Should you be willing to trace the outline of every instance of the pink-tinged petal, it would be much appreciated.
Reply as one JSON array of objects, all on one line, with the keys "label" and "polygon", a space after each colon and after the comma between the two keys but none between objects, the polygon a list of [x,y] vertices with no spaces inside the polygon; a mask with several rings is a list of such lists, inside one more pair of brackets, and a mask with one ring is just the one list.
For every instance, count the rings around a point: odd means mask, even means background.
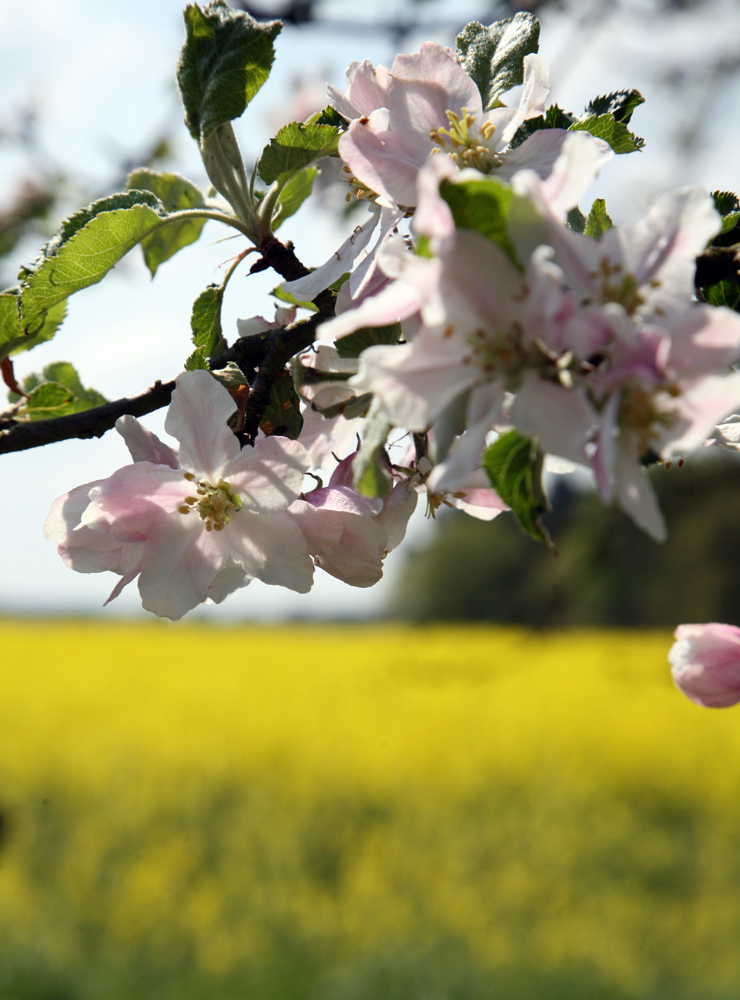
[{"label": "pink-tinged petal", "polygon": [[350,235],[325,263],[304,277],[283,283],[282,288],[298,300],[304,302],[312,300],[321,292],[347,272],[352,270],[353,263],[368,244],[380,220],[380,207],[371,204],[369,218]]},{"label": "pink-tinged petal", "polygon": [[143,541],[157,521],[166,514],[175,511],[193,491],[193,484],[185,479],[182,471],[146,462],[140,462],[124,467],[102,482],[91,491],[96,505],[113,519],[112,530],[121,541]]},{"label": "pink-tinged petal", "polygon": [[70,537],[72,533],[80,524],[83,513],[90,503],[90,491],[103,481],[97,480],[78,487],[58,497],[53,503],[42,528],[47,540],[57,544],[65,543]]},{"label": "pink-tinged petal", "polygon": [[674,634],[675,642],[668,655],[673,679],[678,688],[693,702],[704,707],[722,708],[731,706],[740,702],[740,629],[731,625],[716,623],[679,625]]},{"label": "pink-tinged petal", "polygon": [[391,208],[400,206],[411,207],[416,204],[416,176],[431,149],[431,141],[427,139],[426,148],[409,152],[398,133],[385,129],[387,112],[381,111],[372,113],[369,119],[355,119],[339,141],[338,152],[353,176],[377,194],[379,204]]},{"label": "pink-tinged petal", "polygon": [[314,557],[320,555],[328,557],[333,553],[340,543],[343,530],[342,518],[338,512],[327,509],[319,508],[304,500],[297,500],[291,506],[287,512],[294,522],[299,528],[306,542],[309,553]]},{"label": "pink-tinged petal", "polygon": [[461,490],[457,490],[452,494],[448,498],[454,507],[480,520],[487,521],[492,520],[500,514],[510,509],[498,495],[492,487]]},{"label": "pink-tinged petal", "polygon": [[558,129],[542,129],[536,131],[516,148],[505,151],[502,155],[502,165],[496,172],[496,178],[509,181],[518,171],[531,170],[542,180],[546,179],[552,172],[555,164],[563,150],[563,145],[567,137],[573,134],[566,130]]},{"label": "pink-tinged petal", "polygon": [[666,401],[666,407],[670,406],[677,418],[671,427],[657,428],[660,453],[663,458],[684,454],[699,446],[711,433],[714,427],[725,417],[737,409],[740,402],[740,371],[725,376],[719,375],[703,378],[686,387],[677,399]]},{"label": "pink-tinged petal", "polygon": [[120,567],[116,571],[122,573],[121,579],[117,583],[104,603],[104,607],[118,597],[128,584],[132,582],[139,574],[144,550],[142,543],[124,546]]},{"label": "pink-tinged petal", "polygon": [[224,470],[223,477],[240,496],[244,510],[267,514],[286,509],[297,497],[301,490],[305,473],[309,467],[308,453],[300,442],[277,436],[258,439],[254,448],[244,447],[238,457]]},{"label": "pink-tinged petal", "polygon": [[670,351],[669,364],[672,371],[681,378],[712,373],[724,366],[736,362],[740,357],[740,315],[726,307],[692,306],[670,327]]},{"label": "pink-tinged petal", "polygon": [[331,468],[335,461],[332,455],[343,455],[354,442],[364,423],[363,418],[346,419],[340,415],[333,418],[325,418],[322,414],[307,407],[304,413],[304,422],[299,439],[308,452],[311,469],[320,469]]},{"label": "pink-tinged petal", "polygon": [[366,349],[360,357],[360,373],[349,381],[357,389],[374,393],[381,401],[385,411],[393,422],[412,431],[424,431],[453,399],[476,383],[480,377],[480,371],[468,361],[469,349],[466,343],[458,338],[440,338],[422,330],[411,345],[377,346]]},{"label": "pink-tinged petal", "polygon": [[395,485],[388,496],[383,500],[383,508],[376,518],[378,522],[387,534],[386,552],[390,552],[398,546],[404,538],[409,520],[417,506],[418,494],[407,480],[403,480]]},{"label": "pink-tinged petal", "polygon": [[218,574],[226,565],[228,554],[223,532],[206,532],[200,518],[194,515],[181,516],[176,514],[163,517],[150,532],[143,555],[138,585],[143,607],[158,616],[176,620],[207,599],[209,589]]},{"label": "pink-tinged petal", "polygon": [[306,501],[318,509],[327,510],[332,510],[342,513],[349,513],[361,516],[371,516],[379,514],[383,507],[382,499],[365,497],[358,493],[351,485],[332,485],[311,491],[305,495]]},{"label": "pink-tinged petal", "polygon": [[227,420],[236,410],[236,405],[229,393],[209,372],[201,370],[182,373],[176,380],[176,385],[165,421],[165,430],[180,442],[180,464],[182,468],[195,473],[197,477],[215,483],[221,476],[223,468],[239,454],[240,447],[236,437],[227,425]]},{"label": "pink-tinged petal", "polygon": [[342,314],[334,319],[320,325],[317,331],[317,339],[324,341],[337,339],[365,326],[381,326],[390,325],[407,318],[420,310],[423,303],[422,296],[415,286],[403,280],[396,280],[372,298],[366,299],[356,308]]},{"label": "pink-tinged petal", "polygon": [[376,246],[358,255],[358,262],[345,286],[352,299],[362,300],[365,296],[378,291],[386,276],[381,269],[380,260],[384,261],[383,268],[388,265],[397,267],[397,274],[403,269],[403,265],[393,265],[398,256],[408,256],[410,252],[399,234],[394,235],[394,230],[403,217],[403,213],[400,209],[381,207]]},{"label": "pink-tinged petal", "polygon": [[557,383],[543,379],[534,371],[525,371],[511,409],[511,421],[523,435],[537,437],[542,450],[578,463],[586,463],[586,444],[598,422],[597,412],[580,389],[567,389]]},{"label": "pink-tinged petal", "polygon": [[688,187],[660,195],[643,219],[623,227],[613,227],[602,238],[602,250],[614,260],[621,261],[625,270],[634,275],[639,285],[649,296],[649,303],[654,311],[657,307],[664,313],[674,311],[676,304],[682,309],[693,299],[696,258],[704,249],[707,243],[720,230],[720,218],[709,195],[698,187]]},{"label": "pink-tinged petal", "polygon": [[474,82],[458,64],[452,51],[434,42],[424,42],[417,54],[396,56],[391,69],[392,83],[389,88],[388,105],[392,130],[400,135],[405,150],[412,156],[417,156],[423,160],[431,147],[430,131],[441,126],[448,127],[447,110],[459,115],[464,108],[475,117],[482,115],[482,104],[479,90]]},{"label": "pink-tinged petal", "polygon": [[218,572],[208,589],[206,603],[220,604],[226,597],[249,584],[252,578],[245,574],[244,570],[229,557],[226,566]]},{"label": "pink-tinged petal", "polygon": [[360,115],[368,115],[378,108],[387,107],[388,101],[388,92],[392,79],[390,72],[387,67],[380,65],[375,68],[369,60],[365,60],[360,64],[355,63],[351,78],[348,70],[349,96],[353,107],[357,109]]},{"label": "pink-tinged petal", "polygon": [[522,123],[527,119],[544,114],[545,102],[550,90],[548,66],[544,58],[538,54],[530,54],[524,57],[523,63],[524,69],[523,84],[518,107],[515,116],[503,132],[502,140],[505,144],[511,141]]},{"label": "pink-tinged petal", "polygon": [[621,397],[621,392],[616,391],[608,399],[600,415],[601,423],[590,462],[595,476],[597,489],[601,498],[605,502],[610,502],[613,496],[615,468],[617,455],[617,441],[619,433],[618,420],[618,414]]},{"label": "pink-tinged petal", "polygon": [[232,559],[241,565],[247,574],[267,584],[282,586],[300,593],[308,593],[313,581],[313,563],[308,553],[308,548],[301,530],[287,512],[270,514],[253,514],[246,510],[240,510],[222,534],[226,535]]},{"label": "pink-tinged petal", "polygon": [[468,428],[451,448],[445,461],[434,467],[427,480],[428,489],[437,492],[452,492],[466,487],[481,465],[481,456],[486,444],[487,435],[500,417],[504,394],[502,381],[498,380],[475,388],[471,393],[468,404]]},{"label": "pink-tinged petal", "polygon": [[161,440],[134,417],[129,415],[124,415],[116,421],[115,428],[123,438],[134,462],[140,462],[144,461],[156,464],[166,465],[174,469],[179,469],[178,456],[172,448]]},{"label": "pink-tinged petal", "polygon": [[541,180],[534,171],[523,171],[512,178],[512,185],[517,192],[532,197],[556,219],[564,223],[568,211],[578,204],[586,189],[596,178],[602,168],[615,155],[607,143],[583,131],[569,132],[562,144],[562,150],[546,180]]},{"label": "pink-tinged petal", "polygon": [[438,304],[429,292],[422,313],[426,324],[443,326],[453,322],[456,330],[472,332],[481,327],[488,328],[504,327],[520,317],[525,288],[523,278],[501,249],[479,233],[461,229],[444,254],[444,266],[439,279]]},{"label": "pink-tinged petal", "polygon": [[450,157],[437,155],[429,158],[419,172],[417,179],[417,207],[411,224],[413,232],[436,239],[443,239],[455,234],[455,225],[450,207],[439,194],[439,186],[442,180],[453,178],[459,172]]},{"label": "pink-tinged petal", "polygon": [[646,473],[639,462],[637,449],[629,434],[623,431],[619,438],[615,466],[617,500],[619,505],[639,527],[657,542],[665,542],[667,538],[667,529],[654,491]]}]

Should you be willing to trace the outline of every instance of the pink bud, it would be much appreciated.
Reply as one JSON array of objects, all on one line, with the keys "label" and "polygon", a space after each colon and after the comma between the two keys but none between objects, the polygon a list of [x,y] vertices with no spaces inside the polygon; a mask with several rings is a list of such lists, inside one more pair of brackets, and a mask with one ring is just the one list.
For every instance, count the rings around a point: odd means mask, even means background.
[{"label": "pink bud", "polygon": [[718,708],[731,706],[740,701],[740,628],[725,624],[681,624],[674,633],[675,641],[668,655],[674,682],[689,699],[701,706]]}]

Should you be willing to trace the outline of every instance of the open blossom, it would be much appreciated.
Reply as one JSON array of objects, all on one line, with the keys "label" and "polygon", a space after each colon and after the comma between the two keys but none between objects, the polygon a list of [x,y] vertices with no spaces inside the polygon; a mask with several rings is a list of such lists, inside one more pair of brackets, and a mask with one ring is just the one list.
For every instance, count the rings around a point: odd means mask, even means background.
[{"label": "open blossom", "polygon": [[674,636],[676,640],[669,653],[673,680],[682,692],[698,705],[717,708],[728,707],[740,702],[740,628],[727,624],[681,624],[676,630]]},{"label": "open blossom", "polygon": [[516,108],[499,107],[484,113],[479,88],[457,62],[453,52],[436,43],[426,41],[416,54],[396,56],[391,68],[373,67],[369,60],[349,66],[345,95],[329,87],[330,98],[339,112],[352,120],[350,127],[340,140],[339,152],[352,176],[355,189],[362,197],[377,197],[380,206],[410,208],[416,204],[416,176],[431,152],[447,154],[461,169],[471,167],[484,173],[495,171],[505,180],[526,166],[547,177],[567,133],[557,128],[538,131],[514,150],[507,147],[525,119],[541,115],[549,88],[547,67],[542,56],[531,54],[524,57],[524,79],[520,101]]},{"label": "open blossom", "polygon": [[[91,487],[84,510],[79,488],[56,501],[45,525],[46,535],[60,546],[60,553],[73,568],[83,571],[83,548],[95,570],[109,568],[124,575],[124,583],[136,576],[144,608],[174,621],[206,599],[217,602],[255,578],[305,593],[312,587],[313,565],[304,536],[286,510],[300,493],[308,459],[302,444],[274,436],[242,449],[226,422],[236,408],[228,392],[206,371],[192,371],[179,376],[164,426],[180,443],[179,455],[152,435],[145,437],[132,417],[123,433],[137,449],[134,462]],[[75,545],[82,534],[84,545]]]}]

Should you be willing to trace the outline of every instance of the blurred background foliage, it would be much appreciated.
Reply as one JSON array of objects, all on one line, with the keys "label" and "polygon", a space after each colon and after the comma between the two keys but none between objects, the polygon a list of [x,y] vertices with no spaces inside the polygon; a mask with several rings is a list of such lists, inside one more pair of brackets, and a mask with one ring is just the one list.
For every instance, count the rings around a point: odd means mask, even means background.
[{"label": "blurred background foliage", "polygon": [[592,490],[573,490],[567,477],[551,477],[552,510],[545,519],[557,548],[557,555],[523,535],[509,516],[503,515],[487,524],[457,512],[444,511],[426,549],[406,554],[406,564],[391,607],[391,615],[416,621],[478,621],[525,624],[537,628],[592,626],[646,627],[675,626],[676,622],[740,621],[740,522],[737,497],[740,493],[740,457],[707,450],[678,465],[656,467],[650,474],[668,525],[669,541],[659,546],[636,527],[618,508],[605,506]]}]

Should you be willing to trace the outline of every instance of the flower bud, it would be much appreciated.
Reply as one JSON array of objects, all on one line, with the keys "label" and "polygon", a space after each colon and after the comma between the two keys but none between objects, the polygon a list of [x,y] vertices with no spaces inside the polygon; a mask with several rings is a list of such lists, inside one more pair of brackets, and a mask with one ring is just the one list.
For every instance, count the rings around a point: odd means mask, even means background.
[{"label": "flower bud", "polygon": [[740,702],[740,628],[727,624],[681,624],[674,633],[675,641],[668,655],[674,682],[687,697],[700,706],[717,708],[728,707]]}]

